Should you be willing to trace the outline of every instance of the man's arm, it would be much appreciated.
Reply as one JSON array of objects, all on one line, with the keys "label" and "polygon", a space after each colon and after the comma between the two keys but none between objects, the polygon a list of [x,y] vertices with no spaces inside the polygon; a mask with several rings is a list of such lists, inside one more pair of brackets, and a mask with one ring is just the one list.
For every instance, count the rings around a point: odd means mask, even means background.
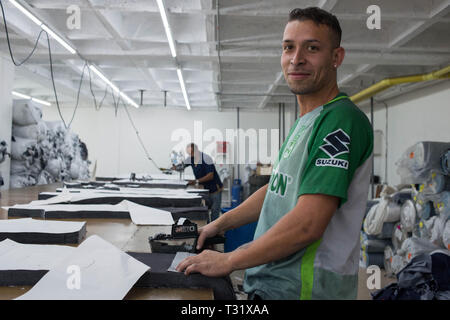
[{"label": "man's arm", "polygon": [[197,248],[201,249],[206,238],[214,236],[222,232],[239,227],[246,224],[257,221],[259,217],[267,190],[267,184],[259,189],[254,193],[240,205],[224,214],[217,219],[200,229],[200,233],[197,244]]},{"label": "man's arm", "polygon": [[300,197],[295,207],[282,218],[277,223],[258,239],[241,247],[230,253],[222,253],[206,250],[197,256],[191,257],[183,261],[176,269],[180,271],[184,270],[186,274],[198,272],[208,276],[221,276],[226,275],[235,270],[241,270],[281,259],[290,255],[304,248],[315,241],[321,238],[339,203],[339,198],[332,196],[317,194],[307,194]]}]

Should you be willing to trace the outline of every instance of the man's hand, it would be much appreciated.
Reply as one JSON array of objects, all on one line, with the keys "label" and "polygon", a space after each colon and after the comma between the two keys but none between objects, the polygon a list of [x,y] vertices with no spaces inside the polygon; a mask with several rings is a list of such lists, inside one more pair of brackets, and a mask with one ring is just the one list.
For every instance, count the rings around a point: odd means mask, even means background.
[{"label": "man's hand", "polygon": [[196,180],[188,180],[188,185],[195,185],[196,184]]},{"label": "man's hand", "polygon": [[197,241],[197,245],[196,249],[199,250],[203,248],[204,243],[207,238],[213,237],[220,233],[220,230],[215,222],[212,222],[199,229],[199,236]]},{"label": "man's hand", "polygon": [[185,259],[177,266],[176,270],[180,272],[184,272],[186,276],[192,273],[200,273],[206,276],[213,277],[219,277],[229,275],[233,270],[229,258],[230,253],[221,253],[216,251],[208,250],[204,250],[203,252],[195,256],[189,257]]}]

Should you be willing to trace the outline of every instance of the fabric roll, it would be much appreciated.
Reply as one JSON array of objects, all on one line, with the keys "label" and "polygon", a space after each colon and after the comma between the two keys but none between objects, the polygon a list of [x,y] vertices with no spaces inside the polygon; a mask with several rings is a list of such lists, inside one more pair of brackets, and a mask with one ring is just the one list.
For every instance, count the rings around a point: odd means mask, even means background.
[{"label": "fabric roll", "polygon": [[406,239],[403,243],[401,247],[397,252],[398,254],[403,256],[408,264],[412,259],[420,254],[425,253],[430,253],[436,250],[442,249],[441,247],[434,244],[427,240],[414,237]]},{"label": "fabric roll", "polygon": [[449,148],[441,157],[441,167],[443,174],[448,175],[450,175],[450,150]]},{"label": "fabric roll", "polygon": [[443,233],[442,240],[444,247],[448,250],[450,250],[450,220],[448,220],[445,225]]},{"label": "fabric roll", "polygon": [[394,229],[392,235],[392,242],[394,250],[395,251],[396,251],[401,248],[402,243],[408,238],[408,234],[402,227],[402,226],[400,222],[399,222],[395,224]]},{"label": "fabric roll", "polygon": [[30,100],[26,101],[20,100],[15,100],[13,104],[13,124],[23,126],[33,125],[38,123],[42,117],[42,112],[41,108],[37,104]]},{"label": "fabric roll", "polygon": [[416,210],[414,202],[410,200],[408,200],[401,206],[400,218],[402,229],[407,232],[411,232],[413,231],[416,220]]},{"label": "fabric roll", "polygon": [[422,220],[427,220],[436,215],[436,214],[433,203],[432,201],[427,201],[427,202],[420,204],[416,203],[417,215],[418,218]]},{"label": "fabric roll", "polygon": [[385,247],[384,252],[384,268],[387,276],[391,276],[395,275],[395,274],[392,268],[392,262],[394,254],[394,253],[393,249],[391,245],[389,245]]},{"label": "fabric roll", "polygon": [[12,127],[12,134],[13,136],[22,138],[31,139],[35,140],[39,142],[46,138],[48,129],[43,121],[39,121],[38,123],[26,126],[22,126],[14,125]]},{"label": "fabric roll", "polygon": [[361,231],[360,238],[361,249],[365,251],[367,253],[383,253],[386,246],[391,245],[391,241],[389,240],[375,239],[369,239],[368,235],[365,232]]},{"label": "fabric roll", "polygon": [[397,168],[397,172],[400,176],[402,184],[412,184],[423,183],[428,177],[429,170],[434,170],[442,172],[441,167],[441,157],[450,147],[450,143],[446,142],[425,141],[419,142],[408,148],[402,155],[400,159],[396,162]]},{"label": "fabric roll", "polygon": [[362,251],[362,261],[363,267],[367,268],[368,267],[374,265],[381,267],[379,268],[384,268],[384,253],[368,253],[363,250]]}]

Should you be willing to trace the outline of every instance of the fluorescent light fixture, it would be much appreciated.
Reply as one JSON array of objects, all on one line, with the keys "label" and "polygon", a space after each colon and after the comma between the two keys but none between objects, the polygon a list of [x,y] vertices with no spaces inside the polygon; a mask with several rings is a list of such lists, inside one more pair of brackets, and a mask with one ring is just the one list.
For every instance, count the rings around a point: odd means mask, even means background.
[{"label": "fluorescent light fixture", "polygon": [[37,103],[42,104],[47,106],[51,106],[51,103],[38,99],[34,98],[31,99],[31,100]]},{"label": "fluorescent light fixture", "polygon": [[12,94],[17,97],[24,99],[31,99],[31,97],[27,95],[14,91],[12,91]]},{"label": "fluorescent light fixture", "polygon": [[157,0],[157,3],[160,13],[163,23],[166,35],[168,39],[170,50],[173,58],[177,57],[176,56],[175,44],[172,36],[170,27],[168,21],[165,8],[162,0]]},{"label": "fluorescent light fixture", "polygon": [[120,96],[127,102],[136,108],[139,108],[139,105],[135,103],[132,99],[128,97],[125,93],[121,92],[120,91]]},{"label": "fluorescent light fixture", "polygon": [[51,106],[51,103],[35,98],[33,98],[30,96],[14,91],[10,92],[15,96],[23,99],[30,100],[34,101],[34,102],[48,106]]},{"label": "fluorescent light fixture", "polygon": [[139,108],[139,105],[136,103],[124,93],[119,90],[117,86],[116,86],[99,71],[94,65],[90,65],[89,68],[95,73],[108,85],[113,89],[115,93],[119,93],[122,98],[128,103],[135,107],[135,108]]},{"label": "fluorescent light fixture", "polygon": [[66,49],[72,54],[76,54],[76,50],[73,48],[66,42],[54,32],[47,26],[44,23],[43,25],[42,23],[41,28],[49,34],[50,34],[52,38],[53,38],[58,42]]},{"label": "fluorescent light fixture", "polygon": [[10,0],[8,1],[12,4],[24,14],[37,25],[40,26],[42,25],[42,22],[30,12],[24,7],[20,4],[14,0]]},{"label": "fluorescent light fixture", "polygon": [[179,80],[182,91],[185,101],[187,109],[189,110],[191,109],[186,89],[185,84],[181,70],[182,69],[177,69],[177,73]]},{"label": "fluorescent light fixture", "polygon": [[117,93],[121,91],[108,79],[93,65],[90,65],[89,68],[99,77],[107,84],[113,89],[113,91]]}]

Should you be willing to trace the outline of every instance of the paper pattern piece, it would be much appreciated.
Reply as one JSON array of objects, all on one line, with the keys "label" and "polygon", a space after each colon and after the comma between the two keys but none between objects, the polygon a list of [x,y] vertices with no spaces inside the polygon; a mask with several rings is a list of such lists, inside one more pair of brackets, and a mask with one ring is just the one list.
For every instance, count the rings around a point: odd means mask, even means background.
[{"label": "paper pattern piece", "polygon": [[57,266],[51,269],[32,289],[16,300],[122,300],[128,292],[143,274],[149,270],[149,267],[128,255],[98,236],[94,235],[85,240],[73,253]]},{"label": "paper pattern piece", "polygon": [[192,253],[186,252],[177,252],[170,266],[167,271],[174,272],[178,272],[176,269],[180,262],[189,257],[197,255]]},{"label": "paper pattern piece", "polygon": [[14,219],[0,220],[0,233],[46,233],[59,234],[72,233],[79,232],[85,226],[86,222],[57,221],[41,220],[37,220],[30,218],[25,218],[21,219]]},{"label": "paper pattern piece", "polygon": [[170,212],[163,210],[144,206],[125,200],[118,205],[126,206],[130,214],[132,221],[137,225],[171,225],[175,223]]},{"label": "paper pattern piece", "polygon": [[137,225],[170,225],[174,224],[171,212],[164,210],[158,209],[137,204],[130,201],[125,200],[116,205],[94,205],[58,204],[38,206],[30,204],[28,205],[16,205],[10,208],[16,209],[33,210],[43,210],[44,214],[51,212],[129,212],[131,220]]},{"label": "paper pattern piece", "polygon": [[0,242],[0,270],[49,270],[60,263],[76,250],[75,247],[60,245],[47,245],[23,244],[7,239],[6,239]]}]

